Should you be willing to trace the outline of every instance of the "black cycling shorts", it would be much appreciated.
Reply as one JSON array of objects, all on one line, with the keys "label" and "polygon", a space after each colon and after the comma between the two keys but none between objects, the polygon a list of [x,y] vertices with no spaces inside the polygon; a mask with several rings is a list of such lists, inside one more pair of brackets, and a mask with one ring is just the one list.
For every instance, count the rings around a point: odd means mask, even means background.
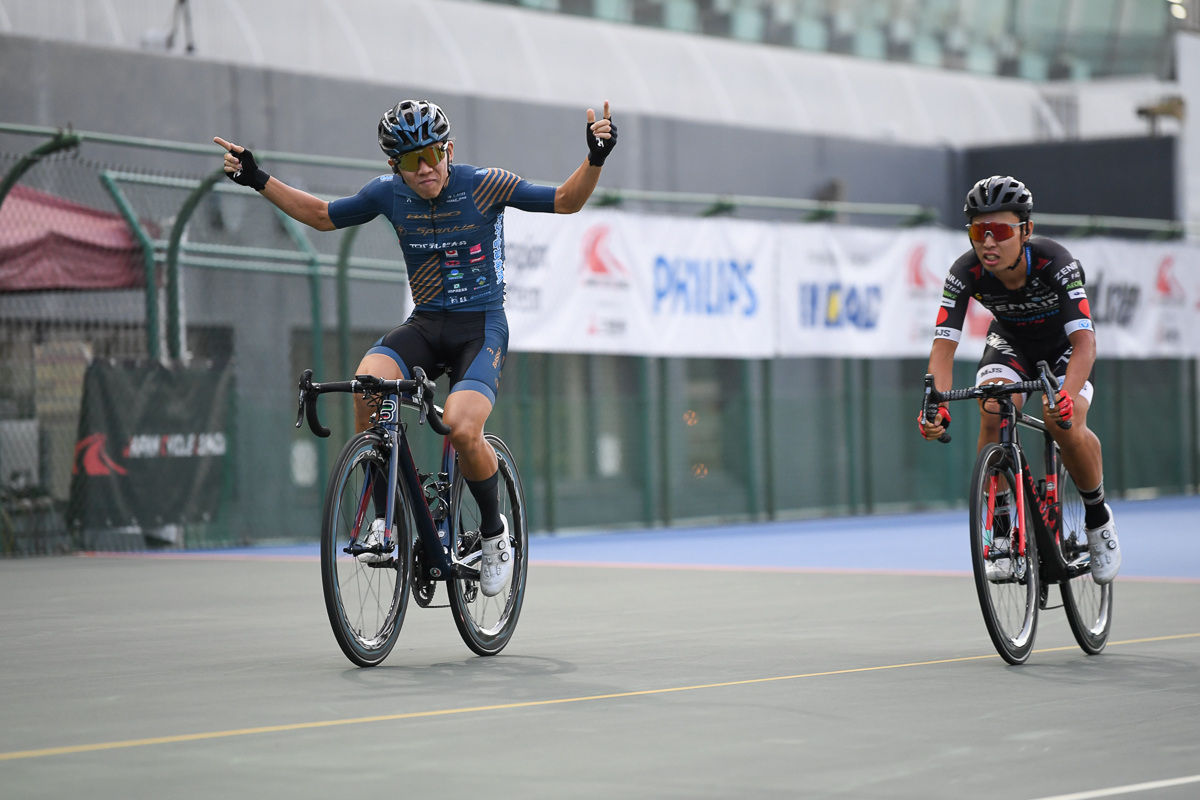
[{"label": "black cycling shorts", "polygon": [[421,367],[431,380],[446,374],[450,377],[450,393],[462,390],[472,390],[485,395],[495,405],[501,371],[506,357],[509,337],[506,316],[502,309],[491,311],[415,311],[406,322],[381,338],[367,351],[368,355],[377,353],[389,356],[396,362],[405,378],[411,378],[410,367]]},{"label": "black cycling shorts", "polygon": [[[997,322],[993,320],[988,329],[985,349],[979,364],[976,379],[976,385],[999,378],[1014,382],[1036,380],[1038,376],[1036,364],[1044,359],[1062,384],[1073,349],[1068,343],[1064,350],[1058,343],[1048,347],[1041,347],[1016,339]],[[1092,372],[1078,395],[1090,404],[1094,393],[1093,379],[1095,368],[1093,363]]]}]

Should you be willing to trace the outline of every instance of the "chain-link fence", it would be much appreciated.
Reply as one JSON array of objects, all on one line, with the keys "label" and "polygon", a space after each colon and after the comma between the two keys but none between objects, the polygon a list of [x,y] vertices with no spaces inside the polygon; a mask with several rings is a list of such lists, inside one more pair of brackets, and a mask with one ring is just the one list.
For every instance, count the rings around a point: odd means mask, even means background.
[{"label": "chain-link fence", "polygon": [[[335,434],[325,441],[294,427],[296,377],[307,367],[324,379],[348,378],[371,342],[404,319],[411,306],[395,236],[385,222],[328,234],[302,229],[265,202],[220,177],[217,157],[201,148],[149,149],[85,137],[74,145],[24,162],[31,138],[0,133],[0,176],[26,165],[0,206],[0,551],[8,554],[152,546],[215,546],[317,537],[326,469],[352,425],[348,398],[324,398],[322,415]],[[784,359],[749,361],[513,352],[509,356],[490,428],[508,441],[522,469],[534,530],[883,511],[962,504],[973,458],[978,412],[968,407],[955,416],[955,441],[948,447],[921,442],[914,429],[924,364],[915,360]],[[233,367],[218,498],[211,509],[172,526],[145,520],[106,529],[83,526],[68,517],[72,485],[89,456],[79,426],[86,372],[95,364],[165,363],[175,370]],[[1116,495],[1192,492],[1197,482],[1195,361],[1109,361],[1098,363],[1091,424],[1104,443],[1107,486]],[[263,160],[286,182],[329,197],[351,194],[382,164],[323,164],[276,154]],[[428,430],[409,426],[418,463],[433,468],[440,443]],[[138,454],[111,448],[93,455],[118,465]],[[971,382],[974,365],[956,364],[956,386]]]}]

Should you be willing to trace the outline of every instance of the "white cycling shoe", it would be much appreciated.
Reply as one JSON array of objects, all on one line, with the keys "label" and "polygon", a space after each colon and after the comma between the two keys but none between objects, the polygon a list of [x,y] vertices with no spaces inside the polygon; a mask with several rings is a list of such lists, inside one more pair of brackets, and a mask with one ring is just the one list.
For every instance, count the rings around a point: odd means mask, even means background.
[{"label": "white cycling shoe", "polygon": [[[391,546],[385,552],[367,552],[359,553],[356,557],[361,563],[379,563],[392,557],[392,551],[395,545],[396,536],[388,537],[385,520],[380,517],[373,521],[367,535],[358,543],[365,548],[375,548],[380,547],[390,542]],[[395,529],[393,525],[393,534]]]},{"label": "white cycling shoe", "polygon": [[1115,530],[1115,516],[1106,502],[1104,508],[1109,513],[1109,520],[1100,527],[1086,530],[1090,557],[1092,578],[1096,583],[1102,585],[1110,583],[1116,576],[1121,566],[1121,553]]},{"label": "white cycling shoe", "polygon": [[985,576],[991,582],[1003,582],[1010,581],[1014,575],[1013,561],[1009,556],[1010,546],[1010,538],[1006,536],[996,536],[989,548],[990,554],[1001,554],[1005,556],[994,560],[988,559],[985,563]]},{"label": "white cycling shoe", "polygon": [[513,568],[513,561],[507,519],[501,516],[503,528],[500,534],[494,537],[482,538],[482,558],[480,564],[480,586],[482,594],[489,597],[499,594],[509,582]]}]

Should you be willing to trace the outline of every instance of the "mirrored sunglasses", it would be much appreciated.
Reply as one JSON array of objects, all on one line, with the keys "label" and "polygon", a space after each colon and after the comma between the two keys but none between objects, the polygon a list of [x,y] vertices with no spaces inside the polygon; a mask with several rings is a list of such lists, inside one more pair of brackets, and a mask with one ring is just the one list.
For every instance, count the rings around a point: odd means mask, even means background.
[{"label": "mirrored sunglasses", "polygon": [[972,222],[967,226],[970,239],[979,242],[985,241],[987,235],[991,234],[996,242],[1004,241],[1014,236],[1025,223],[987,222]]},{"label": "mirrored sunglasses", "polygon": [[446,156],[446,144],[439,143],[431,145],[419,150],[403,153],[396,158],[396,162],[401,170],[408,172],[416,172],[419,168],[419,162],[423,160],[432,167],[437,166]]}]

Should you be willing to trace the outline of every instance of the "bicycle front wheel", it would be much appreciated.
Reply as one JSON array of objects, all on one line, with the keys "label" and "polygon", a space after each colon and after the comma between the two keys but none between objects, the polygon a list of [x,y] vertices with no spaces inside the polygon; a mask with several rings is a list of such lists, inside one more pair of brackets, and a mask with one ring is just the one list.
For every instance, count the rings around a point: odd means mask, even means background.
[{"label": "bicycle front wheel", "polygon": [[1084,503],[1066,469],[1060,465],[1058,483],[1062,522],[1060,534],[1060,546],[1067,569],[1072,573],[1079,572],[1077,576],[1060,583],[1060,590],[1066,615],[1073,634],[1081,649],[1091,655],[1098,654],[1105,648],[1111,627],[1112,613],[1113,584],[1099,585],[1092,580],[1087,558],[1088,551],[1084,519]]},{"label": "bicycle front wheel", "polygon": [[[496,452],[499,472],[498,485],[500,512],[507,520],[513,562],[513,570],[508,584],[494,597],[484,597],[477,580],[457,577],[448,581],[449,601],[458,630],[467,646],[478,655],[486,656],[498,654],[508,643],[515,629],[523,602],[528,564],[528,539],[526,509],[522,485],[512,454],[499,437],[485,433],[485,438]],[[481,562],[480,511],[456,462],[451,492],[451,549],[459,561],[477,567]]]},{"label": "bicycle front wheel", "polygon": [[1038,617],[1038,566],[1035,537],[1029,521],[1028,502],[1022,524],[1025,530],[1025,555],[1012,557],[1011,575],[1000,578],[988,576],[988,564],[997,562],[993,541],[997,523],[994,513],[995,494],[1009,485],[1013,489],[1012,514],[1016,513],[1016,492],[1023,491],[1014,474],[1006,451],[1000,444],[990,443],[979,453],[971,480],[970,511],[971,552],[976,585],[982,612],[989,635],[1000,656],[1010,664],[1024,664],[1032,651]]},{"label": "bicycle front wheel", "polygon": [[382,443],[373,433],[365,432],[356,435],[345,445],[332,471],[326,492],[321,539],[321,559],[323,590],[329,619],[337,642],[349,660],[359,666],[370,667],[380,664],[394,647],[402,625],[407,603],[412,561],[412,536],[408,527],[403,492],[397,492],[395,515],[395,546],[390,555],[377,561],[367,562],[346,553],[345,549],[353,542],[361,543],[375,518],[385,512],[374,508],[373,482],[387,480],[387,462]]}]

